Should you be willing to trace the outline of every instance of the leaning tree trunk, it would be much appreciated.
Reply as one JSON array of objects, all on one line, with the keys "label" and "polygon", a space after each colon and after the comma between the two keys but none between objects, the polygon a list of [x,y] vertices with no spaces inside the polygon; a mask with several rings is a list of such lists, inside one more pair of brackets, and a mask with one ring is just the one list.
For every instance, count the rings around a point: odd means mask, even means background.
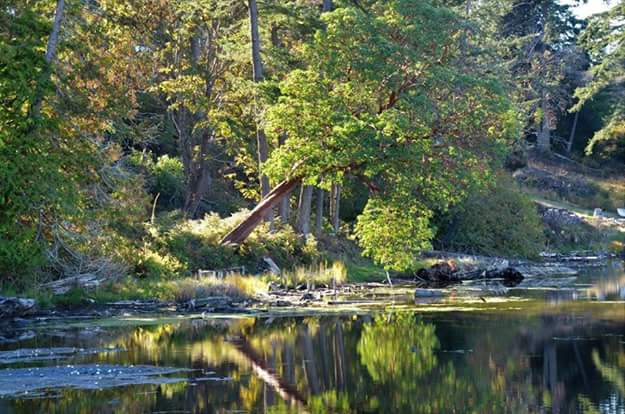
[{"label": "leaning tree trunk", "polygon": [[298,206],[298,215],[296,223],[296,228],[300,234],[305,236],[309,234],[310,230],[310,221],[312,198],[313,186],[309,185],[303,185],[301,189]]},{"label": "leaning tree trunk", "polygon": [[301,178],[297,177],[283,181],[272,189],[256,206],[242,222],[221,240],[220,244],[238,244],[242,243],[275,205],[279,202],[297,186],[301,182]]},{"label": "leaning tree trunk", "polygon": [[[253,78],[254,82],[262,82],[264,79],[262,62],[260,52],[260,39],[258,27],[258,13],[256,0],[248,0],[249,10],[250,27],[251,45],[251,49],[253,72]],[[258,155],[259,171],[268,158],[268,145],[264,130],[257,125],[257,151]],[[270,190],[269,178],[260,172],[261,192],[261,198],[266,196]]]}]

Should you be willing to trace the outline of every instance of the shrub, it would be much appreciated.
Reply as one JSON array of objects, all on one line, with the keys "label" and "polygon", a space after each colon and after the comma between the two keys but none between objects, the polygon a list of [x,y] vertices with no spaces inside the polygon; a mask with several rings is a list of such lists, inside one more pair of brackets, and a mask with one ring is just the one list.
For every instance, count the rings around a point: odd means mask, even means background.
[{"label": "shrub", "polygon": [[442,221],[437,243],[440,248],[473,253],[514,257],[535,257],[545,245],[545,239],[542,223],[534,203],[509,179],[500,178],[493,186],[471,194],[461,203],[452,208]]},{"label": "shrub", "polygon": [[288,224],[270,232],[269,224],[263,224],[257,227],[244,243],[239,247],[219,245],[221,238],[244,218],[247,212],[244,210],[227,218],[221,218],[215,213],[211,213],[198,220],[180,220],[173,225],[171,215],[167,215],[163,221],[159,220],[159,224],[150,228],[152,239],[151,248],[162,257],[170,256],[176,259],[186,271],[195,272],[200,269],[220,269],[238,266],[245,266],[251,272],[263,271],[263,257],[269,256],[282,268],[289,268],[300,265],[311,265],[321,258],[314,238],[301,239]]},{"label": "shrub", "polygon": [[168,208],[176,208],[182,205],[184,198],[184,175],[182,162],[177,158],[163,155],[153,164],[150,172],[154,178],[154,183],[153,194],[159,194],[161,206]]}]

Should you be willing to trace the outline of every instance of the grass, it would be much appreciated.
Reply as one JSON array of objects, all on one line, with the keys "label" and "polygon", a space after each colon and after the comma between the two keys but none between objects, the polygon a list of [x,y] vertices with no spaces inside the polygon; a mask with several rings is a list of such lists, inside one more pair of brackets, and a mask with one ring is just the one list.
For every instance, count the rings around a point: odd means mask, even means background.
[{"label": "grass", "polygon": [[[349,261],[346,263],[348,274],[348,278],[349,282],[357,283],[378,282],[386,281],[386,272],[384,268],[363,257],[361,260],[355,261]],[[438,261],[437,259],[429,258],[427,259],[422,259],[418,260],[415,270],[418,270],[422,268],[429,268]]]},{"label": "grass", "polygon": [[329,264],[326,262],[320,262],[319,264],[307,267],[298,267],[293,270],[284,272],[279,276],[274,278],[286,286],[293,287],[304,284],[309,285],[324,284],[331,287],[333,284],[340,285],[344,284],[348,279],[348,269],[343,261],[336,260]]},{"label": "grass", "polygon": [[62,295],[53,295],[50,291],[34,290],[25,292],[21,296],[34,298],[42,309],[48,309],[55,306],[63,308],[75,308],[94,303],[101,304],[126,300],[157,300],[183,302],[191,299],[218,296],[226,296],[236,301],[250,298],[259,293],[267,292],[268,279],[263,276],[239,275],[229,275],[222,279],[211,277],[205,277],[198,279],[189,277],[171,280],[160,280],[152,278],[138,278],[129,276],[88,291],[81,288],[75,288]]}]

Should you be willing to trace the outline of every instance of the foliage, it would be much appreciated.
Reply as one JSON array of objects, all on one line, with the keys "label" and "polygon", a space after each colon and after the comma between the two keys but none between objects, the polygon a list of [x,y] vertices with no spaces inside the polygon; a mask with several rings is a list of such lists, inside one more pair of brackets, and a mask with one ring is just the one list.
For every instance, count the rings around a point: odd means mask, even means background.
[{"label": "foliage", "polygon": [[546,244],[542,222],[535,205],[531,199],[520,191],[510,179],[500,178],[495,185],[472,193],[462,202],[451,209],[443,222],[438,241],[442,247],[460,251],[477,253],[496,256],[515,257],[536,257]]},{"label": "foliage", "polygon": [[363,249],[364,254],[370,256],[377,262],[399,271],[413,270],[418,263],[418,258],[415,253],[431,247],[429,240],[433,237],[433,232],[429,222],[430,212],[424,208],[420,209],[414,208],[403,208],[384,205],[380,200],[370,199],[363,213],[359,216],[355,230]]},{"label": "foliage", "polygon": [[[250,272],[262,271],[262,258],[269,255],[284,269],[294,269],[293,280],[311,279],[310,273],[338,273],[342,279],[346,269],[324,269],[326,261],[343,261],[357,277],[377,278],[382,268],[404,270],[421,267],[417,253],[430,247],[439,214],[462,200],[469,189],[483,187],[504,155],[506,145],[520,136],[520,127],[543,115],[536,99],[549,100],[547,111],[562,111],[579,76],[579,51],[574,46],[579,28],[568,7],[552,1],[490,1],[467,3],[432,0],[336,0],[331,11],[321,13],[318,2],[296,0],[259,2],[259,24],[265,81],[252,83],[248,11],[244,2],[232,0],[171,1],[147,0],[109,0],[66,3],[56,55],[48,64],[45,56],[55,11],[53,0],[16,0],[0,6],[0,285],[23,289],[45,280],[94,271],[120,276],[131,268],[138,285],[148,280],[174,281],[201,269],[218,269],[244,265]],[[342,185],[341,232],[358,241],[375,266],[355,248],[339,253],[295,233],[288,223],[263,224],[240,246],[221,246],[218,240],[244,218],[242,210],[259,198],[258,175],[267,174],[274,184],[290,176],[327,190],[333,185]],[[595,66],[595,81],[578,94],[581,103],[601,94],[608,118],[593,147],[619,152],[623,142],[619,111],[620,50],[604,47],[621,38],[621,25],[605,26],[623,11],[620,5],[612,14],[595,19],[582,38]],[[257,158],[256,127],[266,130],[271,158],[261,166]],[[155,205],[159,220],[152,224],[150,207]]]},{"label": "foliage", "polygon": [[25,278],[32,275],[44,262],[44,233],[46,225],[59,214],[71,211],[77,206],[75,183],[77,176],[72,164],[76,159],[70,153],[65,140],[59,138],[60,126],[46,110],[35,119],[30,112],[34,101],[54,92],[49,77],[50,68],[39,51],[50,28],[47,21],[34,9],[19,1],[12,9],[4,5],[0,11],[0,115],[0,282],[21,285],[28,284]]},{"label": "foliage", "polygon": [[281,267],[286,269],[299,265],[309,265],[320,258],[314,238],[302,239],[287,225],[271,232],[268,225],[259,226],[241,247],[224,246],[219,243],[222,237],[246,215],[245,210],[224,219],[220,218],[216,213],[207,214],[202,220],[182,220],[167,224],[151,226],[152,241],[151,245],[159,259],[148,257],[148,269],[158,273],[155,264],[160,263],[163,277],[180,273],[180,268],[187,272],[195,272],[200,269],[213,270],[243,266],[250,272],[264,271],[263,258],[270,257]]},{"label": "foliage", "polygon": [[409,377],[414,379],[428,375],[438,363],[435,352],[440,345],[433,325],[415,320],[416,315],[407,313],[396,313],[388,315],[380,314],[375,316],[373,322],[364,326],[357,348],[360,358],[373,380],[377,383],[392,383]]},{"label": "foliage", "polygon": [[[427,246],[433,232],[427,226],[433,208],[442,208],[460,197],[468,184],[483,179],[491,161],[497,158],[504,142],[515,133],[516,123],[508,103],[497,84],[487,73],[475,73],[458,63],[459,49],[457,26],[458,15],[436,3],[399,0],[390,2],[370,2],[366,11],[354,5],[346,5],[322,16],[327,29],[317,32],[314,40],[304,52],[308,67],[291,71],[279,85],[281,94],[276,104],[269,108],[266,119],[267,130],[275,137],[287,135],[286,143],[273,151],[265,169],[275,180],[298,173],[310,185],[319,182],[327,189],[332,182],[341,182],[345,174],[354,175],[364,182],[373,194],[357,227],[357,233],[368,254],[388,267],[408,268],[421,249]],[[393,229],[384,236],[379,232],[382,223]]]},{"label": "foliage", "polygon": [[625,109],[623,105],[624,88],[622,84],[625,71],[624,63],[625,49],[625,23],[623,19],[625,15],[625,3],[619,1],[608,11],[592,17],[588,26],[582,35],[580,41],[590,55],[593,62],[591,69],[592,79],[587,85],[577,89],[576,96],[579,101],[573,110],[580,110],[583,104],[602,94],[610,103],[611,109],[604,120],[602,129],[596,132],[586,148],[587,154],[597,150],[623,158],[625,153]]}]

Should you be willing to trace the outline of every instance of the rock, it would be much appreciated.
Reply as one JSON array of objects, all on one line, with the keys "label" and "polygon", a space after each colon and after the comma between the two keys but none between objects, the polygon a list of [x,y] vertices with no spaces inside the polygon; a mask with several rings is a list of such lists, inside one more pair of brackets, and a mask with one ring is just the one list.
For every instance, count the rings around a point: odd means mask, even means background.
[{"label": "rock", "polygon": [[286,307],[291,306],[291,302],[283,300],[279,300],[275,302],[274,301],[274,305],[278,307]]},{"label": "rock", "polygon": [[270,292],[274,292],[281,291],[285,289],[285,286],[279,283],[271,281],[271,282],[268,283],[268,291]]},{"label": "rock", "polygon": [[320,300],[320,299],[319,295],[315,295],[314,293],[308,292],[307,292],[299,299],[303,301],[308,300]]},{"label": "rock", "polygon": [[415,299],[416,298],[423,298],[440,297],[444,296],[444,292],[440,290],[434,289],[430,289],[416,288],[414,292]]},{"label": "rock", "polygon": [[503,282],[504,286],[508,287],[512,287],[517,285],[524,280],[524,276],[517,269],[510,267],[504,268],[506,269],[491,272],[487,272],[487,276],[495,278],[500,278],[504,280]]},{"label": "rock", "polygon": [[595,208],[593,211],[593,217],[603,217],[603,212],[601,208]]},{"label": "rock", "polygon": [[0,319],[5,318],[11,318],[15,317],[31,315],[37,311],[36,301],[34,299],[11,297],[0,297]]},{"label": "rock", "polygon": [[425,281],[441,283],[442,282],[448,282],[457,278],[453,275],[457,272],[457,267],[453,261],[447,261],[445,262],[438,263],[427,269],[421,269],[416,273],[417,277]]}]

